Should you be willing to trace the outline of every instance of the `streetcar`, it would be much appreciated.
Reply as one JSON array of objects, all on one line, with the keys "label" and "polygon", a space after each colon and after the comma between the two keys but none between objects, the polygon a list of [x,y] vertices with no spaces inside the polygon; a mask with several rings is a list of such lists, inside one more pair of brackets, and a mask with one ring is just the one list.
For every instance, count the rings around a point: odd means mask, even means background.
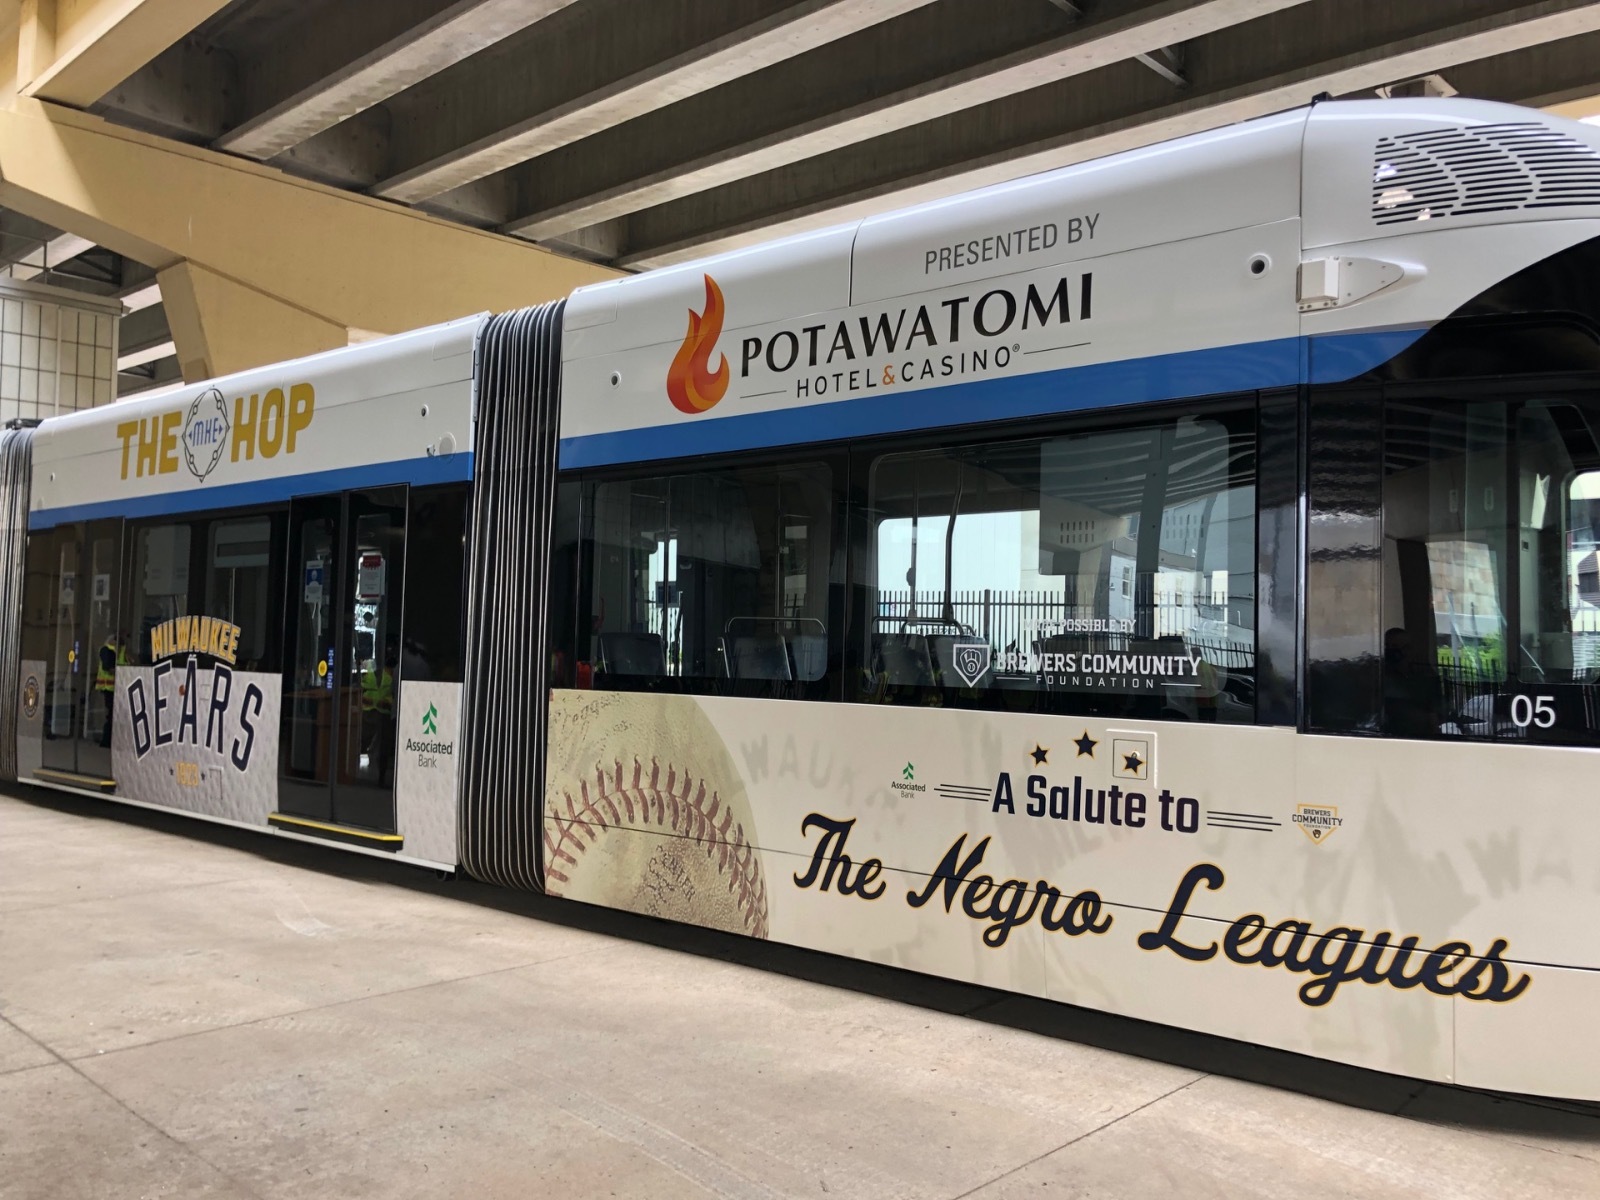
[{"label": "streetcar", "polygon": [[58,418],[4,435],[0,536],[0,772],[23,783],[321,842],[572,899],[835,953],[1421,1079],[1559,1097],[1600,1100],[1600,1043],[1585,1030],[1600,1001],[1600,592],[1600,130],[1525,109],[1466,100],[1395,100],[1313,105],[819,232],[579,289],[564,302],[439,326]]}]

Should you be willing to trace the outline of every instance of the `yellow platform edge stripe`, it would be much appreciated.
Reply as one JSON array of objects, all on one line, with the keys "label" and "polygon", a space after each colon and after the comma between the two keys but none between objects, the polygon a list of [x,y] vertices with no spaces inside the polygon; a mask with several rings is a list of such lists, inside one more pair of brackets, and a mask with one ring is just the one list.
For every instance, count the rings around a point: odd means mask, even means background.
[{"label": "yellow platform edge stripe", "polygon": [[116,781],[112,779],[74,773],[48,768],[37,768],[31,773],[36,777],[53,779],[81,785],[88,785],[99,789],[112,788],[116,787]]},{"label": "yellow platform edge stripe", "polygon": [[272,824],[291,825],[374,841],[403,843],[403,835],[377,833],[275,812],[268,815],[268,822]]}]

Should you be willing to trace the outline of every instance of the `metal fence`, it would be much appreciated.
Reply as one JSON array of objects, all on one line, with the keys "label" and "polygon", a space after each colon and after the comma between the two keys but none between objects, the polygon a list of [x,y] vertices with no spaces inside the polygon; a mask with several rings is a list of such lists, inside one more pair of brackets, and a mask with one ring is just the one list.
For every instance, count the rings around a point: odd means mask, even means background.
[{"label": "metal fence", "polygon": [[1124,648],[1131,639],[1181,638],[1191,651],[1201,652],[1213,665],[1245,670],[1253,665],[1253,643],[1229,636],[1228,629],[1246,630],[1249,626],[1225,605],[1152,602],[1128,603],[1126,615],[1107,615],[1104,601],[1081,601],[1069,595],[1029,590],[980,589],[952,592],[947,606],[943,591],[882,591],[878,597],[878,632],[890,632],[909,622],[925,627],[953,621],[962,631],[987,640],[997,651],[1029,652],[1067,621],[1097,619],[1127,621],[1129,632],[1099,632],[1082,635],[1089,644],[1110,649]]}]

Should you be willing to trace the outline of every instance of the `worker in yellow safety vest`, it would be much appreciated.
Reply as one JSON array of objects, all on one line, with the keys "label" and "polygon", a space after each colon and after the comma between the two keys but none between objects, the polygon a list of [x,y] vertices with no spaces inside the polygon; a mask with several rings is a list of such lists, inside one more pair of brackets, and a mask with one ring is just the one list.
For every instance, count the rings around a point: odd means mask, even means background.
[{"label": "worker in yellow safety vest", "polygon": [[386,654],[383,666],[379,667],[375,662],[361,673],[361,696],[364,755],[364,769],[374,781],[387,783],[390,771],[394,733],[392,717],[394,710],[394,669],[397,659],[397,653],[391,648]]},{"label": "worker in yellow safety vest", "polygon": [[109,635],[98,653],[93,690],[104,697],[104,722],[99,744],[107,749],[111,746],[114,713],[115,671],[117,666],[131,665],[126,648],[126,638]]},{"label": "worker in yellow safety vest", "polygon": [[362,708],[364,712],[386,715],[391,714],[393,710],[394,682],[392,670],[387,665],[381,669],[368,668],[362,672]]}]

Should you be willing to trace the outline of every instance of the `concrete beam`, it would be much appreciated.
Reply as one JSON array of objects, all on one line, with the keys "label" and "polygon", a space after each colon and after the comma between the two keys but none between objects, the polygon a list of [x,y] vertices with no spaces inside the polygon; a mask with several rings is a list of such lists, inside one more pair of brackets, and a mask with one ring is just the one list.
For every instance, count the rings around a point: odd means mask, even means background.
[{"label": "concrete beam", "polygon": [[[117,371],[121,373],[162,359],[176,356],[175,343],[169,339],[151,345],[120,353],[117,360]],[[196,378],[209,378],[211,374],[202,374]]]},{"label": "concrete beam", "polygon": [[396,160],[391,175],[372,188],[372,194],[413,204],[662,107],[709,90],[924,5],[934,0],[792,0],[777,11],[755,0],[662,0],[646,8],[591,7],[588,12],[609,18],[607,27],[583,30],[578,24],[553,21],[541,46],[524,39],[509,39],[492,59],[469,61],[441,74],[396,112]]},{"label": "concrete beam", "polygon": [[[486,310],[501,310],[567,295],[578,285],[613,276],[615,271],[559,257],[528,243],[468,228],[385,203],[295,178],[247,161],[112,125],[96,116],[20,99],[12,109],[0,110],[0,204],[161,270],[160,282],[186,375],[224,363],[224,369],[282,358],[285,345],[267,338],[236,337],[207,323],[212,302],[246,322],[269,319],[315,345],[344,344],[349,327],[391,333]],[[267,301],[304,315],[304,321],[276,314]]]},{"label": "concrete beam", "polygon": [[72,234],[60,234],[55,237],[15,256],[5,265],[5,273],[13,279],[30,280],[46,274],[71,259],[93,248],[96,243]]},{"label": "concrete beam", "polygon": [[[1136,62],[1119,63],[974,110],[954,113],[896,133],[634,214],[628,220],[629,250],[616,261],[631,268],[662,265],[931,199],[1303,104],[1318,92],[1349,93],[1600,29],[1600,5],[1583,0],[1550,0],[1509,4],[1396,5],[1389,0],[1344,0],[1306,5],[1193,40],[1186,45],[1186,72],[1192,86],[1180,92]],[[1063,112],[1076,118],[1063,129]]]},{"label": "concrete beam", "polygon": [[[1301,0],[1179,0],[1102,4],[1082,20],[1070,20],[1048,6],[1006,11],[1012,23],[985,17],[984,5],[963,0],[939,5],[857,34],[832,50],[827,70],[839,85],[818,89],[806,73],[817,68],[802,62],[726,87],[613,132],[604,142],[585,142],[560,155],[525,163],[508,173],[532,206],[503,226],[505,232],[543,240],[919,124],[956,110],[973,108],[1091,71],[1305,2]],[[685,130],[695,135],[684,155]]]},{"label": "concrete beam", "polygon": [[345,346],[349,339],[347,327],[301,309],[193,263],[185,262],[164,269],[158,276],[172,338],[171,344],[149,348],[140,362],[119,360],[119,370],[176,353],[185,381],[192,382],[260,365]]},{"label": "concrete beam", "polygon": [[1142,52],[1131,56],[1136,60],[1175,87],[1182,88],[1189,86],[1189,82],[1183,71],[1183,51],[1181,46],[1163,46],[1151,52]]},{"label": "concrete beam", "polygon": [[225,5],[228,0],[22,0],[19,21],[16,85],[18,94],[79,107],[89,106]]},{"label": "concrete beam", "polygon": [[134,368],[118,372],[117,383],[118,399],[152,395],[162,391],[173,391],[185,385],[175,354]]},{"label": "concrete beam", "polygon": [[1444,73],[1447,81],[1465,95],[1549,108],[1578,120],[1600,111],[1595,95],[1600,89],[1600,32],[1525,48],[1454,66]]},{"label": "concrete beam", "polygon": [[121,320],[119,328],[119,349],[123,351],[136,351],[163,342],[171,341],[172,335],[163,306],[159,302],[137,311],[126,313]]},{"label": "concrete beam", "polygon": [[160,282],[154,281],[136,286],[131,290],[125,291],[117,295],[130,314],[161,304]]},{"label": "concrete beam", "polygon": [[436,0],[386,0],[382,3],[329,6],[311,43],[296,35],[242,68],[252,95],[251,115],[214,141],[217,149],[266,160],[566,7],[575,0],[462,0],[442,5]]},{"label": "concrete beam", "polygon": [[88,109],[134,128],[197,144],[205,144],[225,130],[241,104],[238,72],[232,56],[193,35],[180,40],[110,90]]},{"label": "concrete beam", "polygon": [[20,261],[29,255],[37,253],[39,248],[62,234],[59,229],[18,212],[0,209],[0,268]]}]

